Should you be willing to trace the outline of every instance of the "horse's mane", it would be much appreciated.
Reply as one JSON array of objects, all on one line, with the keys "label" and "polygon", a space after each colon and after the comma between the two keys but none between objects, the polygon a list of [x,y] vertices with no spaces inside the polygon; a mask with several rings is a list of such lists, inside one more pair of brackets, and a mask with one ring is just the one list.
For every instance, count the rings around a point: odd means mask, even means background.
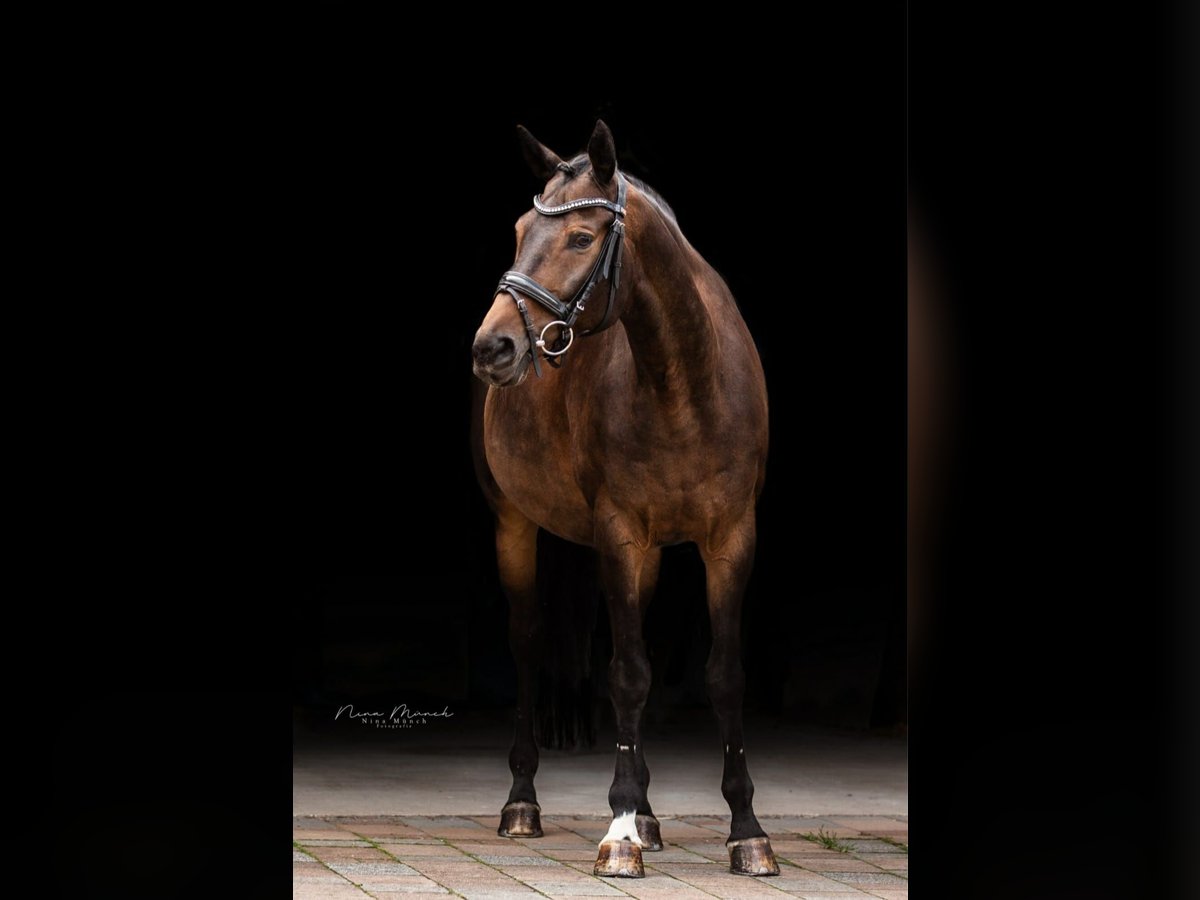
[{"label": "horse's mane", "polygon": [[[622,169],[622,173],[627,180],[639,190],[650,198],[660,209],[663,214],[673,223],[678,225],[674,211],[662,195],[655,189],[638,177],[633,175]],[[566,164],[570,168],[569,176],[573,177],[590,170],[591,166],[588,154],[579,154]]]}]

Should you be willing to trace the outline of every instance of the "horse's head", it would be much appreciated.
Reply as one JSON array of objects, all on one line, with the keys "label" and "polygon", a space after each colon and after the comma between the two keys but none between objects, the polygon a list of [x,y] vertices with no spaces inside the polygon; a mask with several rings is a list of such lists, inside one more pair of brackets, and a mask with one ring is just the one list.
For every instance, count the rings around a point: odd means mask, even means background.
[{"label": "horse's head", "polygon": [[616,168],[616,153],[611,131],[598,120],[586,153],[566,162],[518,125],[518,133],[524,155],[534,175],[547,183],[533,208],[516,222],[517,249],[512,269],[505,275],[473,342],[474,373],[486,383],[503,387],[519,384],[527,375],[531,362],[540,376],[542,361],[556,360],[579,335],[603,329],[620,315],[615,307],[624,227],[625,181]]}]

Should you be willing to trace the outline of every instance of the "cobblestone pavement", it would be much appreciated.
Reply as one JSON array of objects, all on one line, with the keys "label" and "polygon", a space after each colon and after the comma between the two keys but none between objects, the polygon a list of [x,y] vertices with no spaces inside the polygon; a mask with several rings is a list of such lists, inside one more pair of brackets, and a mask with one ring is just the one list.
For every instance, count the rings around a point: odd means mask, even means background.
[{"label": "cobblestone pavement", "polygon": [[485,816],[303,817],[293,818],[293,896],[296,900],[376,897],[439,898],[462,897],[471,900],[504,900],[508,898],[629,896],[646,900],[797,897],[824,900],[872,897],[896,900],[908,897],[907,816],[761,816],[782,871],[778,877],[754,878],[730,874],[726,849],[727,821],[723,817],[695,816],[660,820],[664,850],[643,853],[646,875],[643,879],[596,878],[591,874],[599,839],[607,830],[609,820],[596,817],[543,816],[543,838],[514,840],[497,836],[498,815]]}]

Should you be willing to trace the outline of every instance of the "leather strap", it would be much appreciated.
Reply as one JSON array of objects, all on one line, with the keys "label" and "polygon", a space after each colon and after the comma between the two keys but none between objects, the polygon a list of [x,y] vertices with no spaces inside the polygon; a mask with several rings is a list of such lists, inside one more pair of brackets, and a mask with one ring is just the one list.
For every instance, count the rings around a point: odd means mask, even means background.
[{"label": "leather strap", "polygon": [[556,297],[532,279],[517,271],[508,271],[502,276],[498,288],[497,293],[504,289],[513,288],[530,297],[552,312],[559,318],[565,319],[571,312],[571,308],[564,304]]},{"label": "leather strap", "polygon": [[524,300],[520,297],[510,292],[514,299],[524,322],[528,336],[534,370],[537,377],[541,377],[539,358],[540,354],[536,350],[536,344],[538,337],[536,329]]},{"label": "leather strap", "polygon": [[[585,336],[601,331],[608,326],[619,285],[622,258],[627,182],[621,173],[617,171],[618,198],[615,203],[605,198],[583,198],[552,206],[542,204],[540,195],[534,196],[533,205],[540,215],[559,216],[579,209],[597,207],[610,210],[614,215],[598,256],[587,277],[570,301],[564,302],[529,276],[514,270],[505,272],[497,285],[496,294],[508,293],[516,302],[530,338],[530,350],[536,375],[541,376],[536,332],[530,315],[521,295],[528,296],[555,315],[566,326],[560,330],[558,342],[565,341],[564,336],[583,312],[594,288],[601,281],[607,279],[609,284],[606,308],[600,324],[594,329],[580,333]],[[557,367],[563,358],[559,356],[547,357],[548,362]]]}]

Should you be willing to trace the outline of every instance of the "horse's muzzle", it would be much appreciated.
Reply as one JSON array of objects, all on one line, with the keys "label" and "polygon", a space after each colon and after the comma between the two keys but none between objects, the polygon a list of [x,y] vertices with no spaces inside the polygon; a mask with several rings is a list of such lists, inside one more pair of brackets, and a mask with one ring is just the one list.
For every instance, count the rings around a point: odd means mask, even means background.
[{"label": "horse's muzzle", "polygon": [[501,332],[478,334],[472,348],[474,374],[487,384],[504,387],[513,386],[521,382],[526,374],[529,360],[528,353],[522,352],[518,346],[523,340]]}]

